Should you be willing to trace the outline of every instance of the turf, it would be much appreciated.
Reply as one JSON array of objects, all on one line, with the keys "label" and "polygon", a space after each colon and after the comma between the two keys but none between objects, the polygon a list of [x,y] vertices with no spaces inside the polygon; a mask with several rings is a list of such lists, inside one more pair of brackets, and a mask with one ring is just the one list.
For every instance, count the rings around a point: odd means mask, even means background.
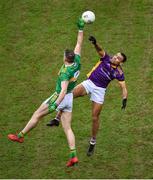
[{"label": "turf", "polygon": [[[35,179],[33,178],[41,179],[70,179],[127,178],[153,178],[153,161],[152,159],[153,151],[153,60],[152,56],[153,52],[153,0],[86,0],[82,1],[68,0],[63,1],[55,0],[26,0],[22,1],[18,0],[1,0],[0,5],[0,50],[1,54],[0,59],[0,98],[1,96],[0,106],[0,179]],[[105,50],[111,54],[121,51],[128,55],[128,60],[123,68],[125,73],[128,90],[128,106],[126,111],[121,111],[121,93],[117,81],[112,82],[107,90],[104,107],[100,117],[101,121],[100,129],[97,138],[96,150],[94,156],[90,158],[86,156],[86,152],[91,129],[91,103],[88,97],[76,99],[74,103],[73,121],[72,125],[75,133],[78,155],[80,162],[78,167],[68,169],[65,166],[69,152],[65,136],[61,127],[51,129],[44,126],[55,113],[44,118],[37,128],[27,135],[24,144],[17,144],[8,141],[7,134],[20,131],[29,119],[35,109],[54,91],[57,74],[62,62],[64,48],[74,48],[77,34],[76,21],[80,14],[87,9],[93,10],[96,15],[96,21],[91,25],[87,25],[84,30],[85,34],[82,52],[82,71],[79,79],[79,83],[86,78],[86,74],[99,59],[93,47],[88,41],[88,36],[92,34],[96,36],[99,43],[103,46]]]}]

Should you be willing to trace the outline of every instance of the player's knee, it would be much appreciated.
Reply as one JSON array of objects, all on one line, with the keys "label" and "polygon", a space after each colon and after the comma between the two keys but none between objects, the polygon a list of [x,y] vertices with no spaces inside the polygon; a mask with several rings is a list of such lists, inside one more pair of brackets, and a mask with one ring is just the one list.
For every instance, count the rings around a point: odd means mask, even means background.
[{"label": "player's knee", "polygon": [[66,126],[63,127],[63,128],[65,132],[66,133],[70,131],[71,131],[71,127],[68,125]]},{"label": "player's knee", "polygon": [[99,115],[92,115],[92,118],[93,122],[98,122],[99,120]]},{"label": "player's knee", "polygon": [[93,117],[98,118],[99,118],[100,114],[101,111],[94,111],[92,115]]},{"label": "player's knee", "polygon": [[35,118],[36,119],[40,119],[41,115],[41,114],[38,110],[36,111],[35,111],[33,115]]}]

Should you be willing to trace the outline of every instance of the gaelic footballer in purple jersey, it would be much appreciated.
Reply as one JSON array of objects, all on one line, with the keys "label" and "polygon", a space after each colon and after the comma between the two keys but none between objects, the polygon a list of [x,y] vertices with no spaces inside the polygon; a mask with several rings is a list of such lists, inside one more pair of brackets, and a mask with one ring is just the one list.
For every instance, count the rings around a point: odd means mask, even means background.
[{"label": "gaelic footballer in purple jersey", "polygon": [[114,79],[116,79],[120,81],[124,81],[124,74],[122,69],[120,65],[117,66],[112,64],[111,61],[111,56],[110,56],[107,54],[105,54],[104,57],[100,58],[100,60],[87,75],[88,79],[90,79],[95,85],[99,87],[106,88],[110,82]]}]

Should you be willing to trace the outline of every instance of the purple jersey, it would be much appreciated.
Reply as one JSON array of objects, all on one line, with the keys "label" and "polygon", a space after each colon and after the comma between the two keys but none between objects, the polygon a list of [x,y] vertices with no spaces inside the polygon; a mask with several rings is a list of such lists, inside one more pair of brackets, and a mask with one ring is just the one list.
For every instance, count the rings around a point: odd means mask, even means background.
[{"label": "purple jersey", "polygon": [[106,55],[102,58],[100,58],[100,60],[87,75],[88,79],[90,79],[95,85],[99,87],[106,88],[110,82],[111,81],[114,79],[116,79],[120,81],[124,81],[124,74],[122,69],[121,66],[117,66],[117,67],[111,64],[111,60],[110,62],[111,57],[107,54],[104,54]]}]

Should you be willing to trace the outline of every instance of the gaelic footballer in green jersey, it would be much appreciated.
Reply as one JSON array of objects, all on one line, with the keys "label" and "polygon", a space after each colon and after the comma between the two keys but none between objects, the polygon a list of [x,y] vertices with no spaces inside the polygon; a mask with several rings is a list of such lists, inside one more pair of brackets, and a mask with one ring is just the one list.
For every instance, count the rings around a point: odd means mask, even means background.
[{"label": "gaelic footballer in green jersey", "polygon": [[[62,87],[61,86],[63,81],[67,81],[69,82],[67,87],[66,94],[68,96],[67,94],[72,93],[72,91],[76,85],[77,79],[80,73],[81,64],[80,63],[80,55],[76,54],[74,54],[74,52],[70,50],[66,50],[64,54],[66,54],[64,58],[65,60],[65,57],[70,57],[67,55],[71,55],[72,58],[73,56],[73,60],[70,65],[64,64],[63,64],[58,74],[58,76],[56,84],[56,90],[54,94],[47,99],[44,103],[48,103],[49,106],[48,107],[50,112],[52,112],[52,107],[55,102],[57,99],[62,89]],[[63,105],[64,101],[66,103],[66,97],[65,100],[61,102],[57,108],[57,110],[66,111],[72,112],[72,103],[73,101],[70,101],[70,97],[69,96],[67,103],[68,103],[70,104],[65,104]],[[66,106],[67,108],[64,107]],[[73,96],[72,94],[71,96]],[[71,102],[71,105],[70,103]]]},{"label": "gaelic footballer in green jersey", "polygon": [[43,102],[39,108],[35,111],[30,120],[22,131],[18,134],[9,134],[8,137],[10,140],[21,143],[24,141],[24,135],[28,133],[31,130],[36,127],[41,118],[57,109],[61,111],[62,112],[61,119],[63,128],[67,138],[70,150],[70,158],[68,162],[67,163],[67,167],[73,166],[74,165],[78,163],[78,159],[76,155],[75,138],[74,134],[71,128],[72,107],[73,105],[73,96],[72,91],[76,85],[76,81],[79,75],[81,66],[80,63],[80,58],[81,50],[83,39],[83,35],[84,21],[80,18],[77,25],[78,25],[79,30],[78,31],[77,42],[73,52],[73,50],[65,50],[64,55],[64,63],[59,72],[57,81],[56,86],[56,90],[47,100]]}]

